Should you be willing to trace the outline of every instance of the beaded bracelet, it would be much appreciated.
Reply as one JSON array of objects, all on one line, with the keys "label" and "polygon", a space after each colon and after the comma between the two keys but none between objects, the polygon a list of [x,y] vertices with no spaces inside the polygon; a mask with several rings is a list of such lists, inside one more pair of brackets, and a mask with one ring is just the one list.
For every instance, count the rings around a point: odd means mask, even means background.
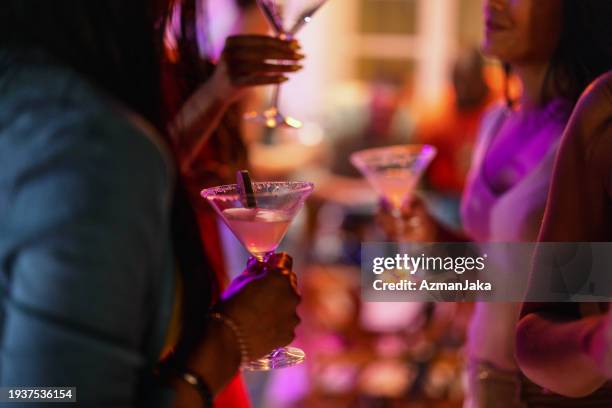
[{"label": "beaded bracelet", "polygon": [[210,318],[214,319],[219,321],[228,327],[233,333],[239,348],[241,359],[241,366],[247,365],[250,361],[248,349],[245,339],[239,326],[232,319],[217,312],[210,313]]}]

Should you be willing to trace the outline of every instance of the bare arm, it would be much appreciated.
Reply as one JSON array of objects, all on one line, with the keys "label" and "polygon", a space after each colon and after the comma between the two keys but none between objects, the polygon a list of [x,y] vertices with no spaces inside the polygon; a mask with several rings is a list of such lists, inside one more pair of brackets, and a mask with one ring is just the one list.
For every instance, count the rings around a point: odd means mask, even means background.
[{"label": "bare arm", "polygon": [[[301,298],[297,292],[296,276],[292,271],[292,258],[286,254],[277,252],[264,264],[251,260],[245,273],[234,279],[224,294],[222,300],[215,305],[215,310],[235,323],[239,329],[246,352],[246,359],[253,360],[262,357],[274,349],[289,344],[294,338],[294,329],[301,322],[295,310]],[[187,353],[187,359],[182,363],[178,361],[178,367],[200,376],[210,388],[213,394],[220,392],[237,371],[242,358],[236,332],[227,325],[215,319],[209,321],[205,336],[195,349]],[[201,397],[194,388],[176,377],[171,384],[177,390],[174,408],[193,407],[195,402],[201,404]]]},{"label": "bare arm", "polygon": [[[557,161],[543,226],[539,238],[539,242],[577,242],[610,241],[609,196],[606,190],[609,174],[609,163],[612,151],[610,147],[610,119],[612,107],[607,88],[612,81],[612,75],[606,75],[583,95],[567,127]],[[536,383],[562,395],[573,397],[589,395],[607,381],[602,366],[602,348],[606,342],[607,320],[605,315],[580,317],[578,304],[548,304],[526,304],[517,329],[517,360],[524,373]]]},{"label": "bare arm", "polygon": [[[297,42],[260,35],[239,35],[228,38],[220,61],[212,77],[198,88],[184,104],[170,125],[170,132],[175,149],[179,155],[181,171],[188,172],[196,163],[211,134],[217,129],[227,109],[241,97],[247,88],[263,85],[279,84],[287,80],[286,74],[297,71],[302,68],[297,62],[304,57],[298,52],[299,46]],[[269,62],[274,60],[283,62]]]},{"label": "bare arm", "polygon": [[[225,325],[218,321],[211,321],[207,330],[208,334],[190,358],[186,365],[187,370],[191,373],[197,374],[210,388],[211,392],[215,395],[221,391],[233,377],[238,370],[240,362],[240,356],[234,335]],[[194,387],[175,377],[171,381],[171,385],[176,392],[173,408],[202,406],[202,398]]]},{"label": "bare arm", "polygon": [[582,397],[590,394],[599,388],[606,380],[597,363],[592,357],[590,352],[592,340],[602,328],[602,316],[594,316],[571,321],[565,321],[542,312],[527,314],[519,323],[517,333],[517,359],[522,370],[529,378],[538,384],[559,394],[571,397]]}]

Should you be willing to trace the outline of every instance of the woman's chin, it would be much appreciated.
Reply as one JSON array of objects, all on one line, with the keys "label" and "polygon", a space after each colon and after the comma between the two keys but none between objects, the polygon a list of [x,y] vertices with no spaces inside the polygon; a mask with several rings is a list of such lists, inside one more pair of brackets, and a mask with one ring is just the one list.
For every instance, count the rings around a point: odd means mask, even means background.
[{"label": "woman's chin", "polygon": [[506,38],[502,38],[503,33],[499,32],[486,33],[486,34],[481,47],[482,52],[485,56],[507,62],[511,62],[515,56],[512,50],[511,42]]}]

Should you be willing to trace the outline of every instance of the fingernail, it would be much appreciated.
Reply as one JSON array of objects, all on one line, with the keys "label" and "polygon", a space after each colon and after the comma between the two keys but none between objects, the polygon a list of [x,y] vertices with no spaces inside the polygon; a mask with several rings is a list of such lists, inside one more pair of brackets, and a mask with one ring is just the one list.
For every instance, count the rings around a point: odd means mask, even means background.
[{"label": "fingernail", "polygon": [[295,60],[296,59],[301,59],[305,58],[305,55],[300,53],[294,53]]},{"label": "fingernail", "polygon": [[294,65],[293,67],[293,71],[297,71],[302,69],[304,67],[301,65]]},{"label": "fingernail", "polygon": [[294,50],[302,49],[299,43],[296,41],[294,40],[289,43],[289,47]]}]

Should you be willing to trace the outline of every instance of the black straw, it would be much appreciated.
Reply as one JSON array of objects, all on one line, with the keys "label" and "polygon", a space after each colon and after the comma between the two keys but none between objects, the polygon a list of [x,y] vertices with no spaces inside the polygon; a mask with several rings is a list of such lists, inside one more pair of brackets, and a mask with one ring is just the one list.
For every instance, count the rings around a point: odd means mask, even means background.
[{"label": "black straw", "polygon": [[237,184],[241,199],[246,208],[256,208],[257,204],[254,191],[252,182],[248,170],[242,170],[237,172]]}]

